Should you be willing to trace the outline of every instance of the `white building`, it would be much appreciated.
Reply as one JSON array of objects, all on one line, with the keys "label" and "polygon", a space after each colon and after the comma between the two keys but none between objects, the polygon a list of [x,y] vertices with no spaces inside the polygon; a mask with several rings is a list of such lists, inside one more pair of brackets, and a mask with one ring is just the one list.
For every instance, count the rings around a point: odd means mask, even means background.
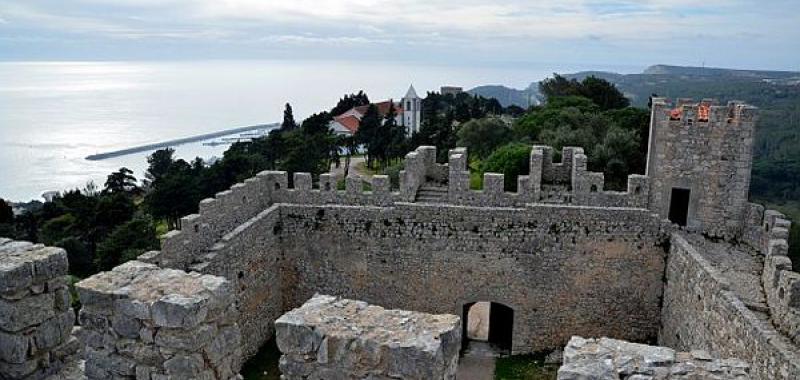
[{"label": "white building", "polygon": [[418,132],[421,124],[421,99],[417,94],[412,84],[408,90],[406,95],[402,98],[403,118],[403,126],[405,126],[407,135],[410,136],[414,133]]},{"label": "white building", "polygon": [[[385,117],[388,113],[390,108],[394,108],[394,112],[397,114],[396,119],[397,124],[406,127],[406,135],[410,136],[419,130],[421,123],[421,101],[412,84],[400,103],[389,100],[377,103],[373,103],[377,109],[380,117]],[[355,107],[334,118],[330,125],[335,134],[352,135],[359,129],[360,123],[369,106],[361,106]]]}]

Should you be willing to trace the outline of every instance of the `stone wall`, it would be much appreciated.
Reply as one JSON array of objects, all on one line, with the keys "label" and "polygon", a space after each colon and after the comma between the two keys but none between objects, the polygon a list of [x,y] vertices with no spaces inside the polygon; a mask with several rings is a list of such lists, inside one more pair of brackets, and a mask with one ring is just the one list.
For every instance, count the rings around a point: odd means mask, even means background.
[{"label": "stone wall", "polygon": [[290,380],[313,379],[379,379],[436,380],[455,379],[461,341],[461,328],[459,316],[451,315],[436,315],[400,310],[389,310],[362,302],[321,295],[316,295],[302,306],[283,315],[275,321],[277,345],[283,354],[280,360],[281,377]]},{"label": "stone wall", "polygon": [[558,380],[585,380],[654,379],[673,380],[706,379],[729,380],[749,380],[749,365],[740,359],[715,359],[705,351],[677,352],[671,348],[652,346],[605,338],[595,339],[586,339],[576,336],[571,339],[564,350],[563,363],[558,372]]},{"label": "stone wall", "polygon": [[[718,106],[709,101],[698,103],[683,99],[676,106],[680,116],[671,115],[673,108],[664,98],[655,98],[653,101],[647,174],[651,182],[649,209],[667,218],[672,188],[685,188],[691,191],[687,226],[690,230],[727,238],[734,238],[740,234],[746,211],[752,163],[752,150],[757,110],[753,107],[737,103],[730,103],[726,106]],[[700,107],[709,105],[708,121],[699,120]]]},{"label": "stone wall", "polygon": [[[538,146],[533,148],[530,161],[531,175],[518,177],[519,192],[508,192],[504,190],[502,174],[486,173],[483,190],[470,190],[466,148],[458,148],[451,151],[452,164],[437,164],[435,147],[422,146],[406,156],[405,168],[400,175],[400,190],[392,191],[388,176],[377,175],[366,181],[356,177],[345,178],[346,190],[336,190],[338,178],[330,174],[322,174],[315,186],[309,173],[294,173],[291,183],[286,172],[267,171],[199,203],[199,213],[181,218],[180,229],[165,234],[161,251],[149,254],[145,259],[149,262],[157,262],[160,266],[186,270],[195,263],[203,261],[202,257],[221,239],[272,205],[278,203],[309,204],[332,204],[368,206],[391,206],[397,203],[414,202],[419,189],[426,185],[442,186],[447,192],[446,202],[451,204],[487,207],[521,207],[529,203],[550,203],[584,205],[600,207],[622,207],[645,208],[648,185],[647,178],[634,175],[629,178],[628,192],[616,192],[603,189],[602,173],[586,172],[586,159],[582,149],[569,147],[563,150],[561,163],[552,163],[552,148]],[[579,182],[577,189],[573,189],[572,182]]]},{"label": "stone wall", "polygon": [[795,345],[772,326],[767,315],[760,315],[748,308],[731,288],[730,283],[690,244],[680,234],[673,234],[667,267],[661,321],[662,326],[659,336],[659,344],[682,350],[701,349],[723,357],[738,357],[750,363],[753,377],[763,379],[800,379],[800,353]]},{"label": "stone wall", "polygon": [[358,299],[392,308],[461,315],[463,304],[479,301],[496,301],[514,309],[514,353],[525,353],[562,347],[573,333],[588,335],[603,334],[638,341],[656,338],[665,257],[659,221],[646,211],[635,209],[613,209],[540,205],[526,208],[479,208],[405,203],[392,207],[275,205],[221,240],[193,269],[230,278],[240,294],[245,353],[253,353],[272,334],[271,322],[285,311],[294,308],[317,292]]},{"label": "stone wall", "polygon": [[88,379],[126,379],[149,380],[174,379],[236,379],[242,362],[237,310],[235,306],[235,293],[228,281],[220,277],[160,268],[154,265],[135,261],[131,261],[106,272],[95,275],[76,284],[82,304],[79,317],[82,327],[78,335],[85,346],[85,372]]},{"label": "stone wall", "polygon": [[70,305],[70,298],[67,286],[67,255],[63,249],[12,241],[8,239],[0,238],[0,379],[41,379],[59,371],[78,349],[77,341],[71,335],[75,317]]}]

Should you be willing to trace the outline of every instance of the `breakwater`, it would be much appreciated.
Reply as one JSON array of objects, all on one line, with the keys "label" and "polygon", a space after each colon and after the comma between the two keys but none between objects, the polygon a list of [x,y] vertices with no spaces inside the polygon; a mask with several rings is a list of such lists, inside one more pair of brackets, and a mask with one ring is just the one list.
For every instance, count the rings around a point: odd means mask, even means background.
[{"label": "breakwater", "polygon": [[137,153],[160,149],[220,137],[260,129],[269,129],[279,127],[280,123],[273,123],[269,124],[262,124],[236,128],[215,132],[160,142],[132,147],[124,149],[96,154],[87,156],[85,160],[95,161]]}]

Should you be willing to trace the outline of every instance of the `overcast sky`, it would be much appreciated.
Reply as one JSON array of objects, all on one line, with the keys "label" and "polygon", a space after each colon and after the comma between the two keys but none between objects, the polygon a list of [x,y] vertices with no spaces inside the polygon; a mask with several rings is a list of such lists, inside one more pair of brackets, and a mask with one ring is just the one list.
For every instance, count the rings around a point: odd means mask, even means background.
[{"label": "overcast sky", "polygon": [[526,0],[328,0],[0,0],[0,60],[64,60],[277,59],[405,60],[445,64],[499,65],[523,65],[527,63],[588,63],[641,66],[659,63],[749,68],[800,70],[800,0],[667,0],[633,1],[566,0],[552,1]]}]

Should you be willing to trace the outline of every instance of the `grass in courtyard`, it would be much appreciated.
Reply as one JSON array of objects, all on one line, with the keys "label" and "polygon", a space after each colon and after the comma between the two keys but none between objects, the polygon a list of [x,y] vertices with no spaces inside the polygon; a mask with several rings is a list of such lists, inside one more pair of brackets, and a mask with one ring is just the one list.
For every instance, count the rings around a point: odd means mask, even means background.
[{"label": "grass in courtyard", "polygon": [[535,355],[514,355],[516,356],[502,357],[497,359],[495,367],[495,380],[556,380],[558,365],[554,365],[544,364],[541,356]]},{"label": "grass in courtyard", "polygon": [[270,341],[264,344],[256,355],[250,359],[245,363],[241,373],[245,380],[280,380],[279,361],[280,353],[273,337]]}]

